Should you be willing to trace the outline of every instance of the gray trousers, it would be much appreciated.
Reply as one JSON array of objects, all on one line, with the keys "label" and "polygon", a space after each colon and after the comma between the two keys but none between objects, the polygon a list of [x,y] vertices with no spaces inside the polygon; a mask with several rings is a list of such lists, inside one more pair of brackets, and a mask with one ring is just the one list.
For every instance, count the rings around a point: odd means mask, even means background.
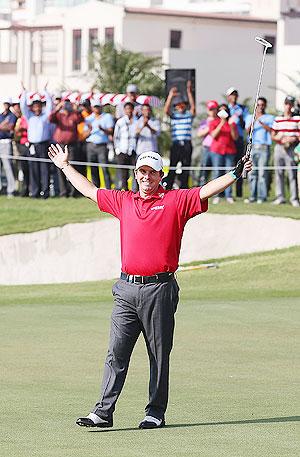
[{"label": "gray trousers", "polygon": [[[87,162],[94,162],[99,163],[108,164],[108,149],[106,143],[96,144],[89,142],[86,143],[87,157]],[[92,180],[96,187],[100,187],[99,169],[95,166],[91,167]],[[111,181],[109,169],[108,167],[102,167],[103,172],[106,190],[111,188]]]},{"label": "gray trousers", "polygon": [[176,279],[172,276],[168,282],[162,283],[154,283],[143,285],[129,283],[124,280],[118,280],[112,289],[115,303],[111,319],[111,329],[109,347],[104,368],[101,397],[92,411],[104,419],[112,418],[116,402],[122,390],[125,380],[132,351],[141,332],[144,336],[150,364],[149,401],[145,409],[146,413],[160,419],[164,417],[168,401],[169,379],[169,358],[173,343],[174,325],[174,315],[176,311],[179,298],[179,289]]},{"label": "gray trousers", "polygon": [[7,183],[7,194],[10,195],[15,191],[15,180],[12,165],[12,160],[4,156],[7,156],[12,155],[12,146],[11,141],[7,142],[3,141],[2,143],[0,139],[0,158],[6,175]]},{"label": "gray trousers", "polygon": [[[290,148],[286,149],[280,144],[276,144],[274,150],[274,166],[295,166],[294,155],[294,151],[295,145],[291,146]],[[285,171],[281,169],[275,171],[276,197],[284,202],[285,198],[284,181]],[[289,180],[290,194],[290,201],[298,200],[297,189],[297,170],[291,169],[287,171]]]}]

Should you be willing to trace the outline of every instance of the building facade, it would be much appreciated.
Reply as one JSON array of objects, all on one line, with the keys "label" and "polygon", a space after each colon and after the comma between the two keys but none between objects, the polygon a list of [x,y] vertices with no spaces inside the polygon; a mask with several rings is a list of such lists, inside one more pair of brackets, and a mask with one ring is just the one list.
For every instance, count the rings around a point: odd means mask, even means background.
[{"label": "building facade", "polygon": [[300,24],[300,1],[294,0],[291,12],[291,3],[286,0],[251,0],[252,10],[248,13],[225,14],[193,11],[171,10],[158,4],[147,8],[102,1],[62,1],[59,8],[56,1],[45,0],[41,10],[41,1],[29,0],[29,4],[11,10],[11,15],[0,17],[0,97],[3,93],[15,95],[20,91],[20,80],[31,90],[39,90],[48,80],[50,90],[69,89],[88,91],[93,83],[94,77],[90,67],[90,57],[95,42],[113,41],[116,45],[127,49],[161,57],[166,68],[196,68],[197,103],[214,97],[220,100],[228,87],[233,86],[239,88],[241,99],[254,98],[262,52],[262,48],[253,40],[257,34],[275,43],[272,52],[267,54],[262,93],[270,100],[270,105],[280,107],[286,92],[296,93],[297,89],[292,80],[300,76],[299,52],[300,40],[298,31]]}]

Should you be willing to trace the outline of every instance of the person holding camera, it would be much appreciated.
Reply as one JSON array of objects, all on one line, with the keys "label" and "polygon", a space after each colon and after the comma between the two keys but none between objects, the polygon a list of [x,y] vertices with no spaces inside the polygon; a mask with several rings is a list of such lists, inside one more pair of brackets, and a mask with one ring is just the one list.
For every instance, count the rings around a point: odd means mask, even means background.
[{"label": "person holding camera", "polygon": [[[213,178],[214,179],[220,176],[225,172],[220,167],[226,167],[230,168],[233,167],[236,154],[237,151],[235,142],[238,137],[238,132],[237,127],[232,117],[230,117],[230,112],[226,103],[219,106],[216,120],[211,121],[209,128],[209,132],[213,139],[211,146],[211,158],[214,169]],[[232,185],[225,190],[225,197],[228,203],[232,204],[234,201],[232,197]],[[213,199],[212,203],[217,205],[220,201],[220,197],[217,194]]]}]

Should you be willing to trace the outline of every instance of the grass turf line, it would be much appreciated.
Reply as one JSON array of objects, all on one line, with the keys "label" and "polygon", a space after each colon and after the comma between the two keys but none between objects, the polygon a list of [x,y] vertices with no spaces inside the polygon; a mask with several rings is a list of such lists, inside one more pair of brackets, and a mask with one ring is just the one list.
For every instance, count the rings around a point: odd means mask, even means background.
[{"label": "grass turf line", "polygon": [[143,341],[139,341],[134,352],[126,385],[117,406],[114,429],[106,431],[90,431],[74,426],[75,417],[87,413],[98,395],[100,377],[107,348],[110,315],[112,304],[110,293],[112,281],[40,286],[22,286],[0,287],[1,382],[0,400],[2,424],[1,452],[4,457],[80,457],[87,454],[109,457],[173,456],[236,457],[295,457],[299,455],[300,445],[296,429],[299,422],[297,392],[299,341],[298,334],[300,288],[298,280],[300,271],[299,259],[300,247],[261,255],[241,256],[239,262],[222,262],[219,269],[179,273],[181,300],[178,308],[174,348],[171,360],[171,390],[166,429],[151,431],[140,431],[135,428],[143,416],[143,409],[147,400],[148,364]]},{"label": "grass turf line", "polygon": [[[107,215],[98,211],[97,206],[92,202],[84,198],[70,199],[58,198],[53,198],[46,200],[39,200],[19,197],[9,200],[4,196],[0,196],[0,235],[19,233],[26,233],[45,229],[56,226],[62,226],[69,223],[83,222],[99,220],[99,218]],[[295,219],[300,219],[300,212],[299,208],[294,208],[288,204],[275,206],[268,202],[261,205],[253,204],[246,204],[240,199],[233,205],[222,202],[218,205],[209,204],[209,212],[215,214],[252,214],[265,215],[277,217],[287,217]]]}]

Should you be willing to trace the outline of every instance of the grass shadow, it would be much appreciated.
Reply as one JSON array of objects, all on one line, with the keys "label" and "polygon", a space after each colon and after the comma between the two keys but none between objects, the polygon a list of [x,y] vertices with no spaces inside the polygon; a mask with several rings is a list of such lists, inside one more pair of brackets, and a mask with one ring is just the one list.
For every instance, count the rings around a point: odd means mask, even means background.
[{"label": "grass shadow", "polygon": [[[257,424],[273,423],[294,422],[300,421],[300,416],[285,416],[287,417],[263,418],[242,420],[227,421],[209,422],[190,423],[170,424],[165,426],[164,428],[176,428],[195,427],[206,426],[229,425]],[[130,431],[135,431],[140,430],[136,427],[129,427],[127,428],[122,428],[114,429],[116,428],[108,429],[99,429],[101,428],[93,429],[89,429],[89,432],[107,432]]]}]

